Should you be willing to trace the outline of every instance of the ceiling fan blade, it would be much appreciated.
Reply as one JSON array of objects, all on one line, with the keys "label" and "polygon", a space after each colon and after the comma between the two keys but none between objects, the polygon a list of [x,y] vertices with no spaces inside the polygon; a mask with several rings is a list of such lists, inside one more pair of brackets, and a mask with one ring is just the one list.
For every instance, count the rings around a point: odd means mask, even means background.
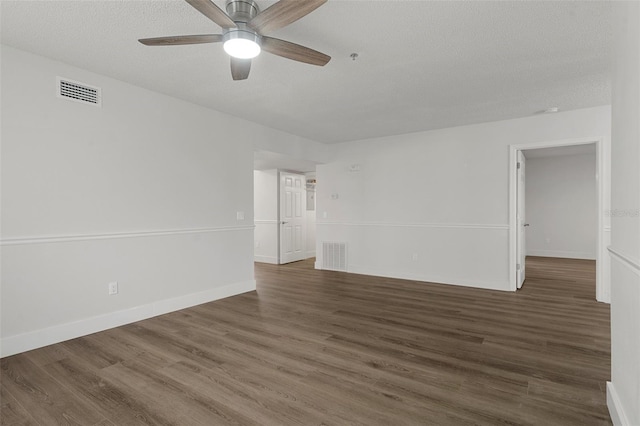
[{"label": "ceiling fan blade", "polygon": [[290,42],[266,36],[262,36],[262,49],[270,53],[289,59],[314,65],[323,66],[330,61],[331,57],[315,50]]},{"label": "ceiling fan blade", "polygon": [[184,0],[189,4],[212,21],[218,25],[223,28],[234,28],[237,26],[234,22],[226,13],[210,0]]},{"label": "ceiling fan blade", "polygon": [[233,80],[244,80],[248,78],[251,66],[251,59],[242,59],[231,57],[231,71]]},{"label": "ceiling fan blade", "polygon": [[248,25],[260,33],[266,33],[276,30],[292,23],[308,14],[324,4],[328,0],[280,0],[257,15],[249,23]]},{"label": "ceiling fan blade", "polygon": [[209,43],[221,42],[224,37],[220,34],[207,34],[205,35],[193,35],[171,36],[151,38],[141,39],[137,40],[141,43],[148,46],[182,45]]}]

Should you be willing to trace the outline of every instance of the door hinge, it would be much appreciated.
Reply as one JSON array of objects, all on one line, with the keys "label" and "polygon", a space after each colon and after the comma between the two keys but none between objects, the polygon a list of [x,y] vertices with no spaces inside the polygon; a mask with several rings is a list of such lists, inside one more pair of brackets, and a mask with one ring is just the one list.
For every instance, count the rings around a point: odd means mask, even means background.
[{"label": "door hinge", "polygon": [[519,270],[521,269],[521,264],[517,264],[517,265],[516,269]]},{"label": "door hinge", "polygon": [[521,167],[521,163],[519,162],[517,162],[517,169],[520,169]]}]

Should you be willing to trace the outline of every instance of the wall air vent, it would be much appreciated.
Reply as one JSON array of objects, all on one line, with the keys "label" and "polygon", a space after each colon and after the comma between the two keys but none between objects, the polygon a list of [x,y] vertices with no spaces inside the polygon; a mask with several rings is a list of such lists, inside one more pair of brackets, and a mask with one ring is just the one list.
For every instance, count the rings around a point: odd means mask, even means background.
[{"label": "wall air vent", "polygon": [[322,269],[347,272],[347,262],[346,243],[342,242],[322,242]]},{"label": "wall air vent", "polygon": [[101,106],[101,89],[96,87],[64,78],[58,77],[57,80],[57,95],[58,97],[73,101],[96,106]]}]

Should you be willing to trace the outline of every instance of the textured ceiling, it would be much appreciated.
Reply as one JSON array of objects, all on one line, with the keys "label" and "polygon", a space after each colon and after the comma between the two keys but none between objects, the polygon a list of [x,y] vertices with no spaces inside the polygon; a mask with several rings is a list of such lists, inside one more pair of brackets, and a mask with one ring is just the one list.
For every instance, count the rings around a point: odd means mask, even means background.
[{"label": "textured ceiling", "polygon": [[[229,61],[220,44],[161,47],[147,47],[137,43],[138,38],[183,34],[220,33],[221,29],[183,1],[1,1],[1,43],[61,61],[323,143],[331,143],[526,116],[554,105],[563,110],[610,104],[610,18],[615,2],[544,2],[512,1],[507,2],[385,1],[332,0],[304,18],[269,35],[303,44],[333,57],[326,67],[314,67],[264,53],[254,60],[248,81],[231,81]],[[274,1],[258,1],[263,9]],[[360,54],[355,62],[348,56],[353,52]],[[214,1],[223,7],[223,0]]]}]

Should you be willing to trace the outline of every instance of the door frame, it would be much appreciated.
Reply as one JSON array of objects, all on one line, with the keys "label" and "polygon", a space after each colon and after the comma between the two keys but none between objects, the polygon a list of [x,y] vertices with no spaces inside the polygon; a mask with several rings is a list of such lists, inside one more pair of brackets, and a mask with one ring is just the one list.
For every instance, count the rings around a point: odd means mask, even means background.
[{"label": "door frame", "polygon": [[516,267],[517,261],[517,201],[516,192],[517,170],[517,152],[525,150],[558,147],[592,144],[596,145],[596,170],[597,204],[596,257],[596,301],[610,303],[610,278],[606,276],[609,268],[605,268],[606,251],[604,231],[605,217],[604,203],[605,199],[605,183],[606,179],[605,172],[605,147],[603,138],[592,137],[571,139],[543,142],[509,145],[509,278],[510,290],[517,291],[517,271]]},{"label": "door frame", "polygon": [[[516,168],[516,254],[516,288],[521,289],[526,279],[526,230],[525,226],[526,218],[526,207],[525,203],[526,197],[521,194],[521,190],[526,188],[526,158],[521,150],[516,150],[516,164],[521,166]],[[519,212],[521,205],[525,205],[524,212]],[[521,178],[524,183],[521,188],[520,182]],[[518,253],[520,249],[524,253]],[[524,215],[524,221],[522,218]]]}]

